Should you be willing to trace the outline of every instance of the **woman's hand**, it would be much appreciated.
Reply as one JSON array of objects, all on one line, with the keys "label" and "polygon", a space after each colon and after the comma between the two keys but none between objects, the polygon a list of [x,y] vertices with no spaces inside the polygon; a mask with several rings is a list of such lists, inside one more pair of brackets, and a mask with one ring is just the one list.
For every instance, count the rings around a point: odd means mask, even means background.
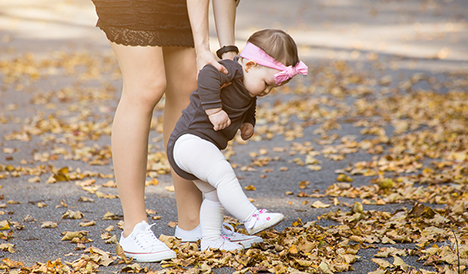
[{"label": "woman's hand", "polygon": [[253,136],[254,132],[254,126],[250,123],[243,123],[240,128],[241,133],[241,137],[243,140],[247,140],[251,138]]},{"label": "woman's hand", "polygon": [[205,65],[210,64],[212,65],[221,72],[227,75],[228,71],[228,70],[217,61],[213,53],[209,50],[198,50],[197,53],[197,66],[198,70],[201,70]]},{"label": "woman's hand", "polygon": [[[209,0],[187,0],[187,6],[190,23],[192,30],[197,59],[197,67],[200,71],[205,65],[210,64],[217,68],[221,72],[227,74],[228,72],[226,68],[217,62],[214,54],[210,51],[209,34],[209,22],[208,18],[209,10]],[[217,11],[219,17],[224,18],[229,15],[229,19],[225,19],[225,21],[230,20],[228,26],[223,26],[218,31],[226,32],[230,37],[234,37],[234,20],[230,18],[235,14],[235,4],[234,9],[230,6],[234,4],[230,3],[230,5],[226,10]],[[223,42],[235,43],[234,38],[232,38],[232,41],[225,41]],[[220,6],[225,8],[226,4],[219,5]]]},{"label": "woman's hand", "polygon": [[213,124],[213,130],[218,131],[228,127],[231,123],[231,121],[226,112],[220,108],[215,108],[217,109],[208,109],[205,111],[207,114],[211,123]]}]

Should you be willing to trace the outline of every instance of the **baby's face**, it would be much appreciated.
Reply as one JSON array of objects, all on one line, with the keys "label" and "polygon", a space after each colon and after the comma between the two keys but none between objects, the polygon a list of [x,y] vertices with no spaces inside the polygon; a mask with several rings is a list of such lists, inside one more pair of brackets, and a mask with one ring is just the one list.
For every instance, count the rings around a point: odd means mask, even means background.
[{"label": "baby's face", "polygon": [[244,67],[244,78],[243,82],[245,87],[252,97],[259,96],[264,96],[269,94],[273,88],[280,86],[276,84],[274,77],[275,74],[279,72],[279,70],[274,69],[262,66],[257,64],[253,65],[249,65],[248,62]]}]

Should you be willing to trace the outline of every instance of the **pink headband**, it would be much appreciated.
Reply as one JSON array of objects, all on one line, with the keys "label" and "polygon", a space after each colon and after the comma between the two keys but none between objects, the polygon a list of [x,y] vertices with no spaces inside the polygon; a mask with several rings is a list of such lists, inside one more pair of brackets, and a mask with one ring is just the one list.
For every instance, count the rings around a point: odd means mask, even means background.
[{"label": "pink headband", "polygon": [[275,74],[274,76],[276,84],[280,85],[284,82],[292,78],[298,74],[307,75],[308,71],[308,67],[301,61],[294,67],[290,66],[287,67],[283,64],[267,54],[261,49],[253,44],[248,42],[242,51],[240,56],[249,60],[255,61],[260,65],[271,68],[276,69],[281,71]]}]

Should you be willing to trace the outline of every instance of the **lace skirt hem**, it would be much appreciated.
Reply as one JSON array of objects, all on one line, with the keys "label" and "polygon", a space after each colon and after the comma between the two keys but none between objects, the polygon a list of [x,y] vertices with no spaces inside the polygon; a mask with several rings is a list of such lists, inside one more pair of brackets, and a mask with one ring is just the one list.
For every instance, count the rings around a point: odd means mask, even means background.
[{"label": "lace skirt hem", "polygon": [[116,27],[105,26],[98,21],[96,26],[103,30],[108,40],[117,44],[128,46],[157,46],[161,47],[168,46],[194,47],[194,44],[191,31],[190,29],[186,30],[166,30],[162,29],[158,30],[138,30]]}]

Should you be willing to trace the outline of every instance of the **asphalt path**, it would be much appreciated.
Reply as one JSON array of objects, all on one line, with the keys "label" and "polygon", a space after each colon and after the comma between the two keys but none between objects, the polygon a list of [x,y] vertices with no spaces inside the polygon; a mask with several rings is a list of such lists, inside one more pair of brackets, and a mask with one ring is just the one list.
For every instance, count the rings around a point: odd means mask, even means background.
[{"label": "asphalt path", "polygon": [[[0,62],[17,60],[24,64],[29,55],[35,65],[45,67],[43,60],[83,61],[86,68],[91,61],[99,62],[99,77],[88,71],[37,70],[47,75],[36,81],[10,82],[8,73],[3,70],[0,75],[0,144],[0,166],[52,166],[56,168],[69,167],[73,171],[86,171],[102,175],[93,177],[98,185],[112,180],[112,162],[104,161],[98,165],[91,165],[81,158],[76,160],[62,158],[45,161],[40,161],[57,148],[50,139],[63,137],[62,133],[50,132],[27,141],[9,140],[6,136],[21,130],[36,119],[44,119],[50,115],[73,115],[73,107],[81,107],[88,112],[82,116],[95,122],[100,121],[103,132],[96,138],[82,141],[83,146],[96,148],[96,153],[108,151],[110,140],[108,133],[122,84],[116,62],[104,34],[94,26],[96,18],[91,1],[24,0],[20,1],[4,1],[0,3]],[[342,61],[347,63],[351,71],[377,79],[385,75],[404,80],[417,73],[430,75],[441,81],[446,81],[449,73],[465,73],[468,69],[468,11],[464,0],[408,1],[311,1],[301,0],[287,1],[267,0],[245,1],[238,6],[236,33],[239,46],[256,29],[275,27],[287,30],[298,42],[301,57],[309,66],[312,72],[320,72],[331,63]],[[51,173],[40,174],[40,183],[28,182],[34,175],[0,177],[1,211],[0,219],[21,223],[25,228],[14,232],[14,237],[7,242],[15,244],[15,254],[0,250],[0,257],[21,261],[30,266],[35,263],[58,259],[72,261],[82,255],[73,244],[61,241],[63,231],[87,230],[93,245],[114,253],[114,245],[105,244],[100,235],[111,225],[115,226],[111,233],[119,237],[118,220],[122,213],[118,199],[99,198],[72,182],[46,183]],[[301,125],[301,134],[290,140],[280,133],[270,139],[254,140],[244,144],[234,144],[230,161],[238,166],[236,171],[243,186],[255,185],[256,190],[246,192],[256,205],[283,213],[287,218],[275,229],[282,230],[300,217],[304,222],[317,220],[318,216],[337,209],[347,210],[356,200],[343,198],[340,205],[322,209],[311,208],[310,204],[317,200],[330,204],[330,197],[307,198],[308,204],[304,204],[305,199],[296,196],[299,192],[322,193],[337,180],[336,170],[345,168],[358,161],[370,160],[373,156],[361,151],[347,155],[343,161],[335,161],[319,156],[322,170],[312,172],[297,164],[296,158],[304,160],[305,156],[296,148],[298,144],[308,144],[318,151],[325,147],[316,131],[321,124],[303,125],[296,117],[288,118],[288,124],[292,130],[291,123]],[[158,234],[173,235],[174,228],[167,224],[177,221],[174,194],[171,190],[171,179],[167,174],[156,177],[159,184],[147,186],[146,199],[147,207],[157,212],[150,215],[161,217],[155,222],[154,231]],[[378,268],[370,261],[376,249],[362,249],[359,254],[362,259],[353,265],[354,271],[346,273],[367,273]],[[260,107],[270,108],[278,99],[284,102],[302,99],[304,95],[286,92],[262,98]],[[343,118],[340,122],[341,128],[328,132],[341,137],[351,135],[358,141],[367,137]],[[77,225],[84,220],[61,219],[66,210],[80,210],[88,221],[95,220],[97,225],[83,228]],[[68,101],[50,97],[62,93],[66,99],[68,87],[80,88],[83,99],[75,105]],[[151,143],[150,156],[157,157],[163,148],[157,124],[150,135]],[[254,171],[243,169],[263,155],[271,160],[267,166],[271,172],[257,166]],[[389,204],[382,206],[365,205],[365,210],[374,209],[391,212],[412,204]],[[315,77],[292,80],[291,89],[308,88]],[[41,229],[41,223],[46,221],[57,222],[57,229]],[[122,266],[99,267],[101,273],[117,272]],[[368,185],[369,178],[357,177],[352,185]],[[117,215],[115,220],[101,220],[108,211]],[[419,267],[424,267],[415,258],[409,257],[407,263]],[[117,195],[116,188],[101,188],[108,195]],[[311,182],[304,190],[297,187],[300,181]],[[160,269],[159,264],[141,264],[152,269]],[[376,88],[374,96],[386,96],[380,88]],[[156,121],[162,114],[159,105],[154,114]],[[212,49],[217,48],[214,31],[212,31]],[[343,100],[351,107],[355,99],[351,97]],[[214,273],[231,273],[232,269],[219,269]],[[81,197],[93,198],[94,202],[83,202]],[[335,223],[321,220],[320,225],[327,226]],[[93,96],[93,89],[105,97]],[[49,103],[31,104],[42,99]],[[421,82],[421,89],[428,88]]]}]

